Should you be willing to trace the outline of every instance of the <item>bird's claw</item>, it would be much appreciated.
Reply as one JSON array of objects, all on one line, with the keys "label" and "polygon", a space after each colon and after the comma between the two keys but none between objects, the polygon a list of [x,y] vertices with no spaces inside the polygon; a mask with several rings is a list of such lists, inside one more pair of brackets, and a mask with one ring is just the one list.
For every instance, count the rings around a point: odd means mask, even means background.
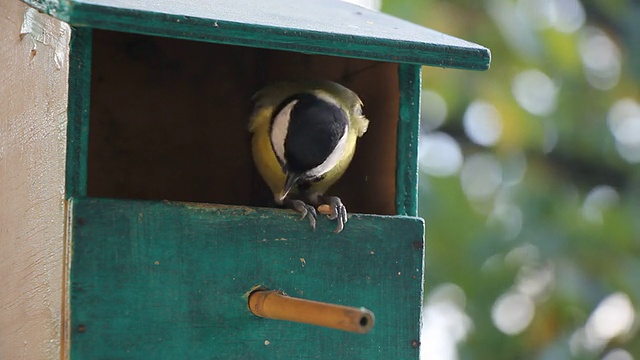
[{"label": "bird's claw", "polygon": [[309,219],[310,225],[313,230],[315,230],[316,226],[317,213],[314,207],[305,203],[300,200],[290,200],[290,207],[302,214],[299,220],[305,219],[305,217]]},{"label": "bird's claw", "polygon": [[[344,228],[344,224],[346,224],[348,220],[348,216],[347,211],[340,198],[333,196],[329,196],[327,197],[321,197],[322,203],[327,204],[320,206],[318,211],[327,215],[328,219],[337,221],[337,225],[333,233],[340,233]],[[301,200],[295,199],[287,199],[284,204],[290,208],[295,210],[301,214],[300,220],[308,218],[312,229],[315,230],[317,221],[318,214],[314,206],[308,204]]]},{"label": "bird's claw", "polygon": [[340,233],[344,228],[344,224],[346,224],[348,220],[346,207],[343,204],[339,197],[331,196],[325,198],[326,201],[331,209],[331,213],[326,216],[331,220],[337,220],[337,226],[333,233]]}]

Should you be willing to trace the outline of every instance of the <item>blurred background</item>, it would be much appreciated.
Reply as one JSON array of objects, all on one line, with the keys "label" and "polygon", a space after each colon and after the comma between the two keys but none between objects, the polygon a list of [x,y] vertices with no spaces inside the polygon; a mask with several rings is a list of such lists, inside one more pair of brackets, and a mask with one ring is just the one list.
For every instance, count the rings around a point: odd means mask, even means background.
[{"label": "blurred background", "polygon": [[424,67],[420,151],[419,213],[426,221],[426,288],[421,351],[424,359],[592,359],[621,360],[640,359],[639,315],[640,293],[640,0],[356,0],[352,1],[487,47],[492,51],[492,68],[484,73]]}]

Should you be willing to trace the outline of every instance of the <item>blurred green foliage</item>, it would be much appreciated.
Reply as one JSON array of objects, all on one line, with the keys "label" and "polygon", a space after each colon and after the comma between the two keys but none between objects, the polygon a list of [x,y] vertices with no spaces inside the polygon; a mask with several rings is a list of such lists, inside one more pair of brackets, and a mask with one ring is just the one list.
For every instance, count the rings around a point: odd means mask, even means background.
[{"label": "blurred green foliage", "polygon": [[[487,47],[492,51],[492,68],[485,73],[425,67],[423,74],[423,87],[439,96],[446,105],[445,122],[424,128],[424,144],[428,144],[430,134],[445,133],[461,151],[463,161],[446,174],[432,172],[427,159],[421,158],[420,215],[426,219],[426,306],[440,311],[444,321],[425,311],[424,357],[439,359],[640,359],[640,338],[638,334],[640,293],[640,104],[640,1],[624,0],[383,0],[381,11]],[[496,110],[490,127],[483,129],[481,120],[475,131],[499,134],[496,141],[476,141],[468,124],[478,120],[471,116],[470,105],[479,101]],[[496,165],[497,182],[483,185],[483,171],[465,169],[473,160]],[[431,120],[430,102],[423,105],[423,124]],[[441,156],[444,150],[436,148],[422,156]],[[480,186],[480,194],[473,192],[473,186]]]}]

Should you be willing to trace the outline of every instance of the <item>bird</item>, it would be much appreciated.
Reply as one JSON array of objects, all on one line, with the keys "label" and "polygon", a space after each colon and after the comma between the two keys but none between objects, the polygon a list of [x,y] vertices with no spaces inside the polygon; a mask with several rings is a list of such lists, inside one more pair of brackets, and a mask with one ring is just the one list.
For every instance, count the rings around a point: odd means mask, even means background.
[{"label": "bird", "polygon": [[253,96],[254,108],[249,120],[249,128],[253,158],[257,170],[272,192],[276,204],[298,211],[301,215],[300,219],[308,218],[312,229],[316,227],[317,212],[315,207],[328,208],[326,212],[328,218],[337,222],[335,233],[341,232],[348,220],[346,208],[339,197],[325,195],[326,191],[344,174],[354,155],[357,141],[367,130],[370,121],[362,114],[363,103],[356,93],[340,84],[327,80],[311,81],[289,81],[277,82],[261,89]]}]

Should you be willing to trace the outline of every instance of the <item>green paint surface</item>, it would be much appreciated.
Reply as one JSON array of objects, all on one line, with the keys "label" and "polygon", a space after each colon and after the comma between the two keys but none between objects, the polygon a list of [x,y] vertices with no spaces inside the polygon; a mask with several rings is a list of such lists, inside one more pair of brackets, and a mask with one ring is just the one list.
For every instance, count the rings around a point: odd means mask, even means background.
[{"label": "green paint surface", "polygon": [[[81,198],[72,200],[71,327],[71,359],[99,358],[138,359],[316,359],[417,359],[419,350],[412,341],[419,338],[423,262],[423,222],[420,218],[397,216],[352,215],[341,234],[332,234],[335,224],[323,217],[319,219],[318,230],[310,231],[307,220],[297,221],[298,215],[292,211],[261,208],[230,207],[181,203],[134,201]],[[255,284],[281,290],[295,297],[371,309],[376,317],[376,325],[370,333],[361,335],[307,325],[254,317],[248,310],[245,295]]]},{"label": "green paint surface", "polygon": [[24,0],[28,3],[73,25],[112,30],[247,46],[386,61],[479,70],[488,69],[490,61],[490,51],[484,47],[437,32],[385,14],[345,2],[330,0],[285,1],[279,0],[240,0],[196,1],[174,0],[139,1],[113,0]]},{"label": "green paint surface", "polygon": [[396,167],[396,205],[397,213],[402,215],[417,216],[418,166],[418,147],[420,132],[421,72],[421,67],[418,65],[400,64],[398,71],[401,93],[398,125]]},{"label": "green paint surface", "polygon": [[86,196],[87,188],[87,168],[90,100],[92,45],[92,30],[88,28],[79,28],[73,27],[70,46],[69,93],[67,141],[66,178],[66,189],[65,194],[66,198],[82,196]]}]

